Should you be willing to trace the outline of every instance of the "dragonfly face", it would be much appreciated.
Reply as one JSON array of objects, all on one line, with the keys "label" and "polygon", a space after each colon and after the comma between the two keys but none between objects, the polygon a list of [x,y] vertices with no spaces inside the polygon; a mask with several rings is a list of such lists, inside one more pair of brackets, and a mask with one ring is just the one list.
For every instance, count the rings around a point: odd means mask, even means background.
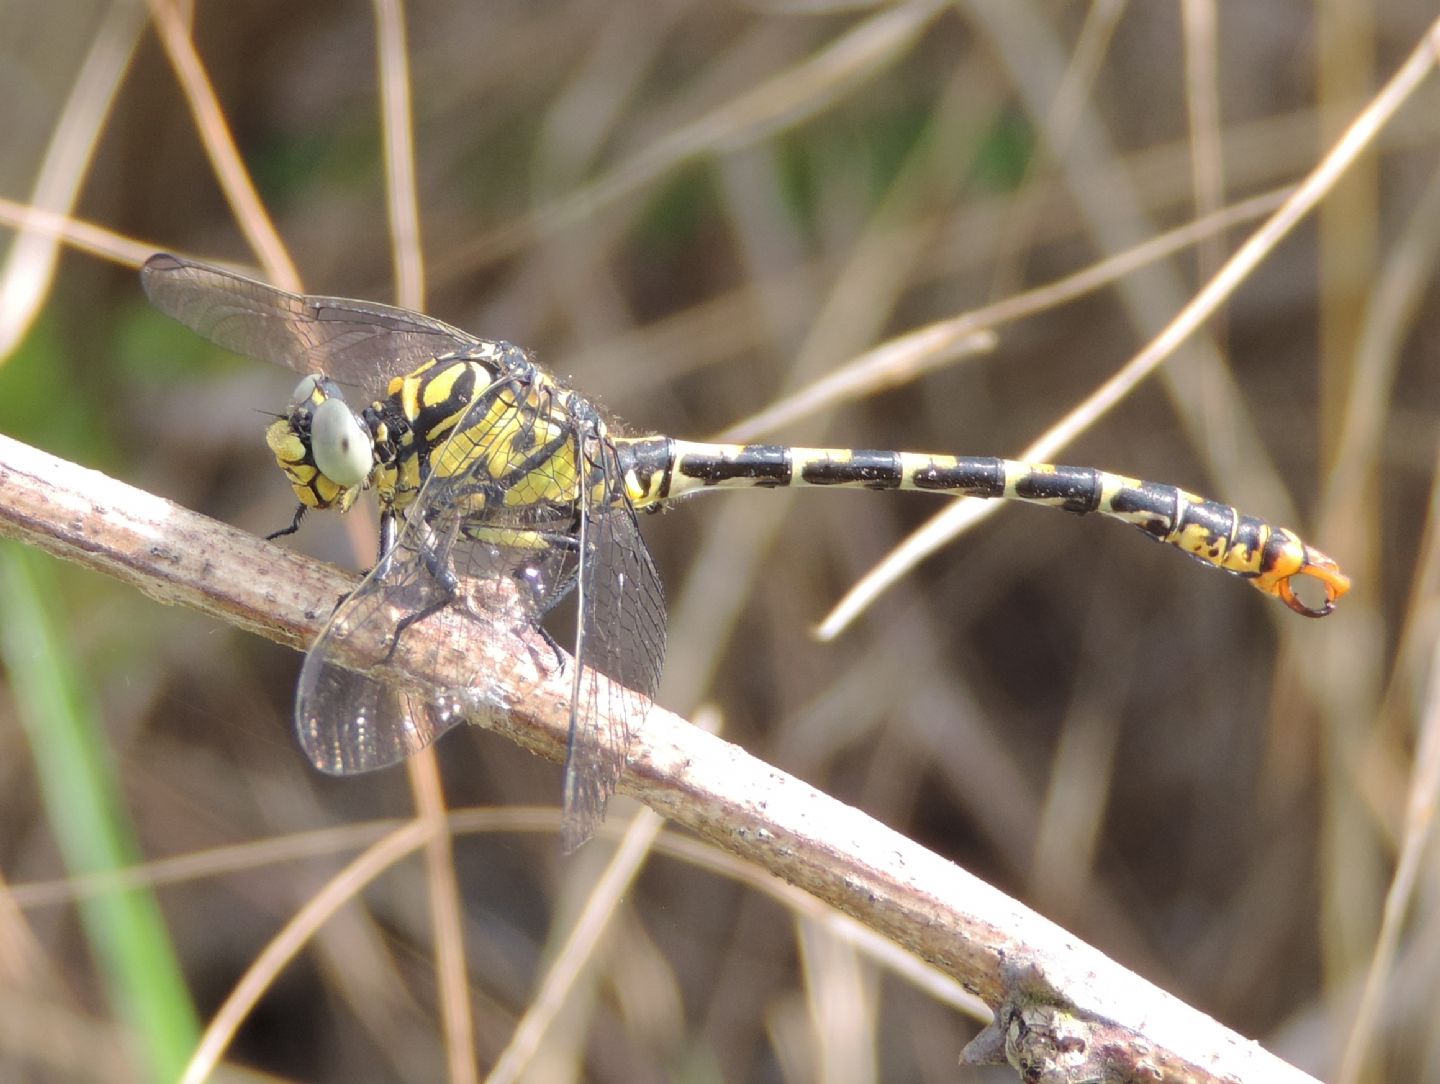
[{"label": "dragonfly face", "polygon": [[308,509],[348,511],[362,488],[367,488],[377,468],[377,442],[363,415],[357,415],[347,404],[338,385],[321,375],[307,375],[297,385],[286,413],[267,428],[266,441],[302,506]]}]

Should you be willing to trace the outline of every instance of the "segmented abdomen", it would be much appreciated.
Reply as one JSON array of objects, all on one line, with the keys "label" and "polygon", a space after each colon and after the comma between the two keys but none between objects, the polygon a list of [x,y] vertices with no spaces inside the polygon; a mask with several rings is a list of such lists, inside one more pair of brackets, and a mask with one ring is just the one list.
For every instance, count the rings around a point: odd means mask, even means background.
[{"label": "segmented abdomen", "polygon": [[[1091,468],[1028,463],[988,457],[960,457],[876,450],[794,448],[778,445],[716,445],[653,437],[620,441],[629,491],[638,507],[717,487],[833,486],[882,490],[913,490],[1042,504],[1078,514],[1095,512],[1124,521],[1206,563],[1246,578],[1261,591],[1281,599],[1294,611],[1313,617],[1328,614],[1350,583],[1332,559],[1308,545],[1294,532],[1169,485],[1130,478]],[[1299,574],[1319,580],[1327,596],[1322,606],[1311,607],[1294,594],[1290,581]]]}]

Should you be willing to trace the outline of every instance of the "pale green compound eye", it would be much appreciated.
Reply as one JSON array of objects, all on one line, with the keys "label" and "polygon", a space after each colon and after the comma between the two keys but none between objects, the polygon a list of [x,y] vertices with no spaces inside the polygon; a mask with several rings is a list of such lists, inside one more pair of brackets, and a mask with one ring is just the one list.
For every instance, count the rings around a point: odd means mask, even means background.
[{"label": "pale green compound eye", "polygon": [[297,405],[307,402],[311,397],[315,389],[324,382],[323,378],[314,374],[306,374],[296,386],[290,398],[290,402]]},{"label": "pale green compound eye", "polygon": [[367,429],[345,403],[340,398],[327,398],[314,408],[311,422],[310,437],[311,451],[317,468],[336,485],[347,488],[363,485],[373,468],[373,443]]}]

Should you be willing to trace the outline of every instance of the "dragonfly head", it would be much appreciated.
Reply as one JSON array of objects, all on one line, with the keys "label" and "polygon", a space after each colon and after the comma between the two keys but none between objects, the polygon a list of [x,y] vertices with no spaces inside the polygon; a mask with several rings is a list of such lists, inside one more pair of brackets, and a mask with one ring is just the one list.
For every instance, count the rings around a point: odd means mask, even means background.
[{"label": "dragonfly head", "polygon": [[295,388],[287,414],[270,425],[266,434],[267,442],[302,505],[308,508],[348,510],[361,490],[367,486],[375,467],[374,439],[364,421],[348,406],[338,385],[324,376],[306,375]]}]

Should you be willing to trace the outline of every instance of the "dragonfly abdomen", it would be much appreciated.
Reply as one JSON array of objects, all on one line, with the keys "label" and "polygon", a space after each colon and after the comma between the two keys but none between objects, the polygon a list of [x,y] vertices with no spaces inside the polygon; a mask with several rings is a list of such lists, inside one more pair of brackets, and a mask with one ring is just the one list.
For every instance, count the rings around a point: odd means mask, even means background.
[{"label": "dragonfly abdomen", "polygon": [[[1144,481],[1092,468],[1020,462],[992,457],[961,457],[881,450],[821,449],[765,444],[737,445],[694,443],[661,436],[618,441],[630,494],[637,508],[713,488],[804,486],[923,491],[1040,504],[1079,514],[1096,512],[1127,523],[1205,563],[1243,577],[1264,593],[1280,598],[1294,611],[1311,616],[1328,614],[1350,583],[1332,559],[1305,543],[1294,532],[1170,485]],[[1299,574],[1320,580],[1326,596],[1322,606],[1312,607],[1294,594],[1289,581]]]},{"label": "dragonfly abdomen", "polygon": [[1132,521],[1158,514],[1173,519],[1176,488],[1131,479],[1090,468],[1024,463],[992,457],[964,457],[869,449],[825,449],[766,444],[706,444],[666,438],[624,439],[628,458],[646,467],[636,504],[671,499],[712,488],[802,486],[924,491],[985,498],[1013,499],[1059,507],[1076,513],[1107,512]]}]

